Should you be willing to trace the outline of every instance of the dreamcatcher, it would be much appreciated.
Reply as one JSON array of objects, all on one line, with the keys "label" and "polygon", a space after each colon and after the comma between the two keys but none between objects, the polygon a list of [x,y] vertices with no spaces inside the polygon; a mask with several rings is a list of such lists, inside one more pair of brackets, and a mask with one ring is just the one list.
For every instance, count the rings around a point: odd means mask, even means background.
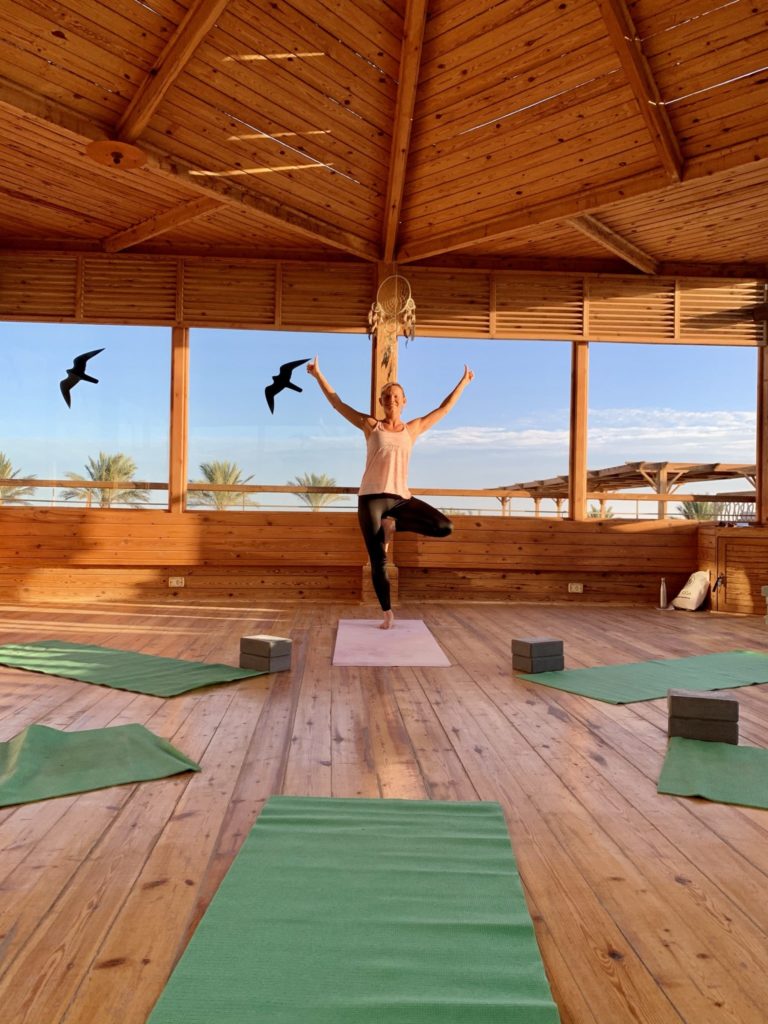
[{"label": "dreamcatcher", "polygon": [[394,327],[394,338],[399,332],[406,338],[406,343],[415,336],[415,312],[416,308],[408,281],[400,275],[392,275],[383,280],[377,291],[376,300],[372,305],[368,316],[369,328],[368,337],[372,339],[379,326]]}]

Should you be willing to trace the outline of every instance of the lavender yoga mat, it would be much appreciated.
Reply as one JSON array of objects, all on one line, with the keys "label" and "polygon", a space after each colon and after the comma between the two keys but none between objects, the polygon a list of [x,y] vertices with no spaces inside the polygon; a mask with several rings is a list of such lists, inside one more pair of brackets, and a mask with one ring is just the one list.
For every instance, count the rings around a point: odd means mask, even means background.
[{"label": "lavender yoga mat", "polygon": [[379,629],[381,619],[343,619],[339,621],[332,664],[344,666],[448,667],[451,663],[425,624],[422,620],[396,619],[393,627],[387,630]]}]

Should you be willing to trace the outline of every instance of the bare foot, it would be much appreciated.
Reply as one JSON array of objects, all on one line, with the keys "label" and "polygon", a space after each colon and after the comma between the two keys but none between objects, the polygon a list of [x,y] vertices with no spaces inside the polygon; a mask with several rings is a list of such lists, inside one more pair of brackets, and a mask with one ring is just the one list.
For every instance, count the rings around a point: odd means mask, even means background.
[{"label": "bare foot", "polygon": [[393,628],[395,624],[393,611],[388,610],[384,612],[384,618],[383,622],[379,626],[380,629],[388,629]]},{"label": "bare foot", "polygon": [[382,518],[382,527],[384,539],[384,543],[385,551],[388,551],[390,541],[396,530],[396,522],[390,517]]}]

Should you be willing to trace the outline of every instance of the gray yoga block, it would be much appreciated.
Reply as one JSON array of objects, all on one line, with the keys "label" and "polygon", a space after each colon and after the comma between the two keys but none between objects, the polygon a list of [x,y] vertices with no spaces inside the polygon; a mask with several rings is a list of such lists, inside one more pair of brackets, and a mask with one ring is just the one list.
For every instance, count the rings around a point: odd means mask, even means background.
[{"label": "gray yoga block", "polygon": [[735,698],[708,692],[677,690],[668,690],[668,707],[669,715],[679,718],[689,718],[737,722],[739,718],[739,704]]},{"label": "gray yoga block", "polygon": [[265,657],[282,657],[291,654],[292,643],[291,639],[267,635],[242,636],[240,643],[240,653]]},{"label": "gray yoga block", "polygon": [[564,656],[563,640],[549,638],[522,638],[512,640],[512,654],[530,658]]},{"label": "gray yoga block", "polygon": [[519,671],[529,673],[538,673],[552,671],[562,671],[564,668],[564,657],[562,654],[558,656],[538,657],[528,657],[518,654],[513,654],[513,669]]},{"label": "gray yoga block", "polygon": [[670,737],[676,736],[688,739],[734,744],[738,744],[738,721],[724,721],[709,719],[683,718],[670,716],[669,720],[668,733]]},{"label": "gray yoga block", "polygon": [[270,673],[289,670],[291,666],[291,655],[289,654],[277,657],[273,657],[244,653],[240,653],[240,667],[253,670]]}]

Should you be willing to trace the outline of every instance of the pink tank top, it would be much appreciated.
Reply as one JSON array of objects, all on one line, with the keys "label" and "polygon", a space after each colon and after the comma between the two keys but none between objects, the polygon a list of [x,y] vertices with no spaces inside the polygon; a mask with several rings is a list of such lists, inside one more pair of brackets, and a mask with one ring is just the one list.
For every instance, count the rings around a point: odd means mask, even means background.
[{"label": "pink tank top", "polygon": [[412,497],[407,484],[409,462],[413,444],[412,438],[406,427],[399,431],[388,431],[383,428],[381,421],[377,421],[376,425],[369,433],[367,439],[367,457],[365,469],[358,493],[361,495],[383,493],[394,494],[406,498]]}]

